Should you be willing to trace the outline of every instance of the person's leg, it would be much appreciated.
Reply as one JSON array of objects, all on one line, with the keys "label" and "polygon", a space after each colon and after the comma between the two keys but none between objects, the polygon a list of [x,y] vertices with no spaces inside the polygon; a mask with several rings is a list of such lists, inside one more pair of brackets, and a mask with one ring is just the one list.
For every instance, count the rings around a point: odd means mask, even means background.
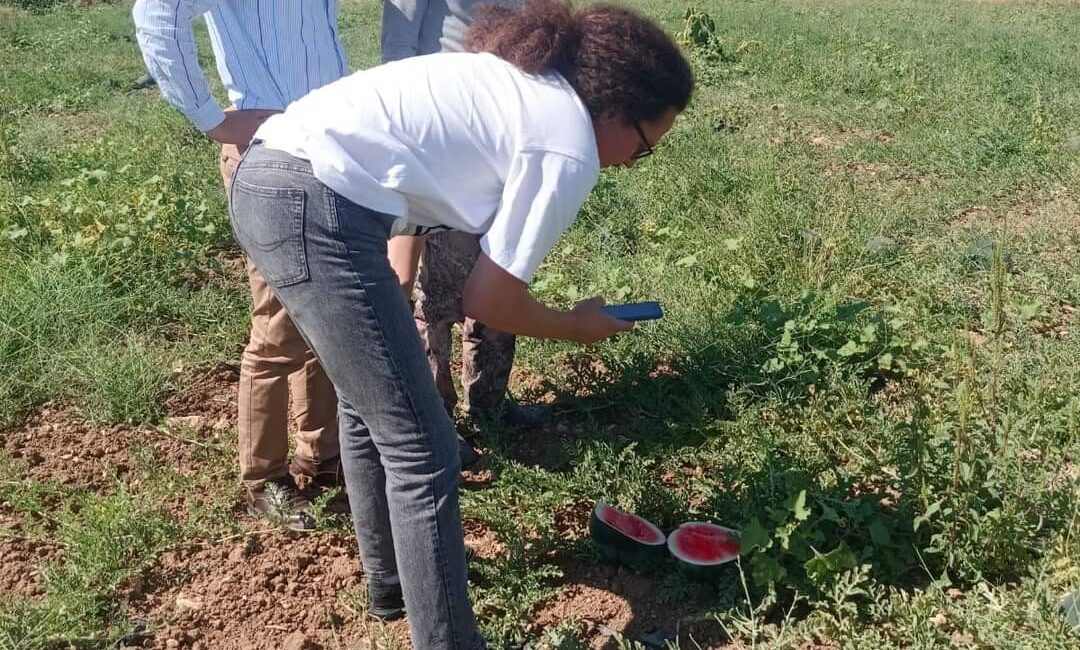
[{"label": "person's leg", "polygon": [[[465,554],[458,499],[458,449],[454,428],[437,391],[405,297],[386,258],[386,240],[392,219],[356,206],[327,189],[310,175],[310,167],[294,158],[257,147],[240,168],[232,194],[232,224],[238,240],[264,274],[325,367],[342,400],[364,423],[384,469],[388,513],[398,569],[414,645],[418,648],[483,648],[466,590]],[[394,562],[370,540],[370,529],[380,524],[355,517],[365,567],[385,572]],[[341,430],[347,465],[370,454],[351,414]],[[367,489],[376,490],[378,478],[364,475],[367,460],[349,469],[349,490],[354,482],[367,482]]]},{"label": "person's leg", "polygon": [[[550,420],[550,409],[545,406],[521,406],[507,398],[507,390],[515,353],[516,336],[491,328],[462,314],[463,323],[462,338],[462,362],[461,379],[464,396],[464,409],[470,416],[494,418],[514,426],[539,426]],[[458,306],[468,277],[480,254],[479,236],[460,232],[446,233],[440,257],[448,275],[443,291],[456,297]]]},{"label": "person's leg", "polygon": [[[338,400],[333,386],[315,355],[304,342],[303,366],[289,376],[289,401],[292,418],[298,432],[291,469],[293,474],[316,482],[321,487],[331,487],[340,485],[339,471]],[[297,339],[303,341],[290,319],[289,328]]]},{"label": "person's leg", "polygon": [[[448,231],[428,235],[419,278],[417,284],[417,295],[416,312],[418,327],[422,329],[423,323],[436,320],[447,323],[447,336],[440,372],[436,374],[436,384],[445,383],[453,390],[453,379],[450,372],[450,360],[452,349],[449,333],[450,324],[464,322],[462,298],[465,283],[479,253],[479,236],[455,231]],[[457,401],[456,391],[453,404],[448,403],[448,408],[451,412]]]},{"label": "person's leg", "polygon": [[515,351],[516,337],[489,327],[468,317],[463,325],[463,354],[462,381],[465,398],[464,406],[467,412],[489,412],[501,407],[505,399]]},{"label": "person's leg", "polygon": [[446,270],[441,260],[442,232],[428,236],[414,291],[413,315],[436,385],[448,412],[452,414],[458,400],[450,365],[452,353],[452,325],[460,319],[460,294],[456,296],[445,285]]},{"label": "person's leg", "polygon": [[238,435],[241,478],[249,492],[259,492],[267,480],[288,476],[288,407],[289,375],[302,367],[301,359],[306,346],[302,345],[297,349],[295,341],[276,336],[282,329],[280,321],[287,316],[252,262],[247,259],[247,268],[253,303],[249,341],[242,354],[238,397]]},{"label": "person's leg", "polygon": [[[287,476],[288,432],[287,427],[288,375],[301,367],[297,357],[304,349],[288,348],[289,338],[271,338],[281,330],[280,321],[285,313],[265,282],[249,259],[245,260],[252,300],[251,327],[248,342],[242,354],[238,396],[239,409],[238,418],[239,457],[241,478],[248,490],[261,490],[265,480]],[[234,145],[223,145],[218,165],[227,194],[243,151]]]},{"label": "person's leg", "polygon": [[[452,417],[458,400],[451,369],[452,343],[452,328],[454,323],[461,322],[464,318],[461,298],[465,279],[469,271],[463,276],[460,262],[454,254],[456,249],[455,238],[463,234],[451,231],[428,235],[415,288],[414,319],[426,352],[438,391],[442,397],[447,411]],[[462,467],[468,468],[480,461],[480,455],[470,442],[458,435]]]},{"label": "person's leg", "polygon": [[[341,459],[354,525],[359,547],[367,550],[363,556],[363,569],[375,595],[369,603],[370,612],[375,618],[384,619],[395,618],[401,614],[400,590],[387,497],[385,475],[379,452],[361,415],[356,409],[342,399],[340,403]],[[378,598],[387,594],[392,596]]]},{"label": "person's leg", "polygon": [[[298,432],[296,455],[315,476],[322,465],[338,466],[337,401],[333,387],[315,357],[257,270],[248,260],[246,265],[253,302],[251,335],[242,358],[239,397],[239,430],[242,480],[249,489],[259,489],[267,478],[282,478],[287,474],[288,436],[288,413],[290,406]],[[219,169],[227,192],[243,151],[232,145],[222,145]]]}]

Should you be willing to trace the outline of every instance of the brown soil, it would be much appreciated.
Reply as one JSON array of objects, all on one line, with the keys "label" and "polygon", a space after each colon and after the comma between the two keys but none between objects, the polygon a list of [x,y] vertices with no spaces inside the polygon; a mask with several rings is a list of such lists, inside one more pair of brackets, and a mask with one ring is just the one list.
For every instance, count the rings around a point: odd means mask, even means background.
[{"label": "brown soil", "polygon": [[41,567],[47,562],[58,560],[61,554],[59,549],[48,542],[20,536],[18,532],[12,530],[0,523],[0,593],[7,594],[17,593],[25,596],[36,597],[42,595],[43,589],[40,572]]},{"label": "brown soil", "polygon": [[1040,229],[1055,233],[1080,233],[1080,203],[1067,188],[1061,187],[1050,191],[1034,192],[1022,187],[1014,195],[1000,199],[989,205],[972,205],[958,211],[949,218],[950,226],[960,229],[980,227],[1004,228],[1010,236],[1024,235]]},{"label": "brown soil", "polygon": [[166,408],[172,418],[187,418],[174,420],[175,424],[202,431],[208,427],[213,430],[221,430],[235,427],[237,415],[237,391],[236,386],[239,380],[239,368],[235,365],[220,363],[213,367],[194,370],[185,390],[170,397],[166,402]]},{"label": "brown soil", "polygon": [[[88,423],[71,408],[47,405],[17,427],[0,432],[0,449],[15,459],[11,481],[50,481],[107,494],[120,482],[136,490],[144,474],[157,466],[204,479],[196,494],[179,494],[164,505],[179,521],[188,516],[192,503],[204,499],[221,502],[221,494],[233,494],[241,533],[218,540],[196,539],[166,552],[120,590],[120,601],[127,616],[148,621],[148,634],[137,647],[198,650],[311,650],[374,646],[408,647],[408,629],[404,620],[386,625],[370,622],[364,615],[362,572],[353,536],[347,532],[296,535],[277,530],[244,514],[230,468],[220,467],[222,450],[232,444],[224,432],[235,427],[235,367],[222,365],[190,371],[188,389],[167,399],[168,419],[159,427]],[[580,631],[592,647],[615,647],[615,634],[639,635],[669,624],[690,613],[660,599],[658,585],[651,579],[572,556],[555,560],[562,570],[561,592],[530,615],[529,628],[537,634],[569,619],[580,621]],[[33,597],[43,595],[39,571],[46,562],[62,559],[62,549],[39,540],[22,528],[21,519],[10,507],[0,503],[0,593]],[[574,433],[563,421],[537,436],[522,436],[511,451],[524,462],[546,462],[561,438]],[[496,535],[479,522],[465,521],[466,540],[481,561],[496,559],[507,551]],[[591,503],[571,504],[555,518],[562,537],[571,543],[585,534]],[[717,623],[699,622],[684,628],[702,648],[724,646]],[[491,471],[482,467],[465,475],[464,489],[482,489],[491,479]],[[582,366],[584,389],[604,376],[603,367]],[[525,390],[532,399],[542,398],[551,388],[538,383]],[[142,467],[148,449],[153,467]]]},{"label": "brown soil", "polygon": [[21,426],[4,433],[0,439],[0,448],[21,463],[26,476],[37,481],[53,481],[67,486],[88,488],[103,493],[111,491],[116,478],[124,480],[131,476],[136,466],[132,451],[142,445],[151,448],[157,462],[192,471],[196,469],[192,459],[193,445],[149,427],[141,427],[122,424],[93,425],[79,418],[73,409],[62,407],[44,407]]},{"label": "brown soil", "polygon": [[292,642],[298,648],[326,647],[336,636],[345,646],[366,636],[367,624],[350,612],[348,602],[337,597],[347,589],[359,593],[360,567],[351,538],[344,535],[291,535],[277,531],[261,535],[255,534],[207,545],[198,544],[168,552],[131,587],[130,613],[156,623],[152,648],[179,648],[227,650],[277,650]]}]

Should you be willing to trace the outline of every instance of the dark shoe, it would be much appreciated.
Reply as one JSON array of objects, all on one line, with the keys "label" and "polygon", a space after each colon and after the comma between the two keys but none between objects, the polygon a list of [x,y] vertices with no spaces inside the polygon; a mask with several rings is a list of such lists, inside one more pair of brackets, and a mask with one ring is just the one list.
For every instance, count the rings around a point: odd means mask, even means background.
[{"label": "dark shoe", "polygon": [[311,531],[315,529],[315,521],[310,512],[310,502],[298,488],[291,475],[267,480],[261,489],[247,491],[246,498],[249,514],[269,520],[295,531]]},{"label": "dark shoe", "polygon": [[337,495],[326,505],[329,511],[339,514],[346,514],[350,511],[346,492],[344,475],[341,466],[340,457],[316,463],[308,459],[294,457],[290,464],[289,470],[297,486],[308,499],[314,501],[328,491],[338,489]]},{"label": "dark shoe", "polygon": [[469,416],[480,421],[494,421],[512,427],[518,428],[533,429],[541,427],[551,422],[552,418],[552,408],[545,405],[522,405],[511,399],[505,399],[499,406],[488,409],[469,409]]},{"label": "dark shoe", "polygon": [[[387,622],[399,619],[405,615],[406,611],[400,584],[383,585],[368,581],[367,588],[369,607],[368,612],[371,617],[382,622]],[[475,550],[466,545],[465,550],[465,559],[467,564],[471,563],[475,556]]]},{"label": "dark shoe", "polygon": [[458,434],[458,440],[460,459],[460,464],[462,469],[468,469],[476,465],[482,457],[480,453],[476,450],[470,442]]},{"label": "dark shoe", "polygon": [[400,584],[383,585],[368,581],[367,588],[369,605],[368,614],[377,621],[386,622],[402,618],[405,614],[405,606]]},{"label": "dark shoe", "polygon": [[344,490],[345,482],[341,464],[340,457],[336,457],[316,463],[309,459],[295,457],[290,462],[289,471],[300,489],[306,489],[311,486],[315,486],[324,490],[340,487]]},{"label": "dark shoe", "polygon": [[127,90],[131,91],[138,90],[156,86],[157,84],[156,80],[149,74],[145,74],[129,86]]}]

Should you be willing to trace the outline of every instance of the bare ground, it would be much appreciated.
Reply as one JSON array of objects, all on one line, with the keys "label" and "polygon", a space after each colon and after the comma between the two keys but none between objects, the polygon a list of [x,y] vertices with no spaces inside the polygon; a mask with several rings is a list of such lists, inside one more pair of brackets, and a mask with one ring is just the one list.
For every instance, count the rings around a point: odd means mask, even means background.
[{"label": "bare ground", "polygon": [[[188,379],[189,388],[166,401],[170,415],[162,427],[86,423],[73,409],[55,405],[45,406],[19,426],[0,433],[0,447],[13,459],[18,475],[3,480],[47,482],[106,494],[123,484],[137,492],[147,458],[181,475],[205,477],[192,494],[172,494],[163,505],[179,522],[187,519],[201,502],[232,499],[232,513],[241,532],[210,539],[193,539],[160,555],[154,564],[131,579],[119,593],[127,616],[148,622],[148,634],[137,647],[200,650],[311,650],[408,644],[407,623],[377,624],[365,618],[361,568],[353,536],[345,530],[299,535],[277,530],[245,514],[234,472],[222,470],[220,449],[232,442],[229,434],[235,425],[235,367],[221,365],[198,370]],[[558,595],[535,608],[527,625],[536,634],[569,620],[592,648],[615,648],[617,634],[636,636],[669,626],[691,612],[663,599],[657,580],[582,557],[552,558],[562,571]],[[0,503],[0,593],[36,598],[42,596],[41,568],[45,562],[62,560],[62,549],[40,539],[43,535],[24,535],[21,519],[14,509]],[[476,550],[478,561],[494,561],[506,552],[497,535],[477,521],[465,522],[466,542]],[[572,542],[587,534],[589,504],[578,504],[556,518],[560,536]],[[680,634],[704,647],[724,646],[718,624],[707,621],[681,627]],[[566,431],[552,430],[550,436],[528,436],[520,455],[540,461]],[[491,479],[489,470],[481,469],[464,475],[463,489],[482,489]],[[539,385],[524,393],[546,393]]]}]

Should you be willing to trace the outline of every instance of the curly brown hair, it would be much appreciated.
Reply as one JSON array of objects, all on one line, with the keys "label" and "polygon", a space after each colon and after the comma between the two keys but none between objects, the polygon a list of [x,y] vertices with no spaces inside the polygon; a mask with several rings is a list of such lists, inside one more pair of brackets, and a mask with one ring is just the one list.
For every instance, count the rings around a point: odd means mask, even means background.
[{"label": "curly brown hair", "polygon": [[574,9],[568,0],[527,0],[519,10],[491,4],[476,10],[476,20],[466,34],[466,49],[475,52],[488,52],[508,61],[527,73],[540,74],[556,71],[573,87],[593,117],[615,115],[629,121],[655,121],[672,108],[680,113],[688,105],[694,85],[690,66],[673,40],[653,22],[626,8],[602,3]]}]

